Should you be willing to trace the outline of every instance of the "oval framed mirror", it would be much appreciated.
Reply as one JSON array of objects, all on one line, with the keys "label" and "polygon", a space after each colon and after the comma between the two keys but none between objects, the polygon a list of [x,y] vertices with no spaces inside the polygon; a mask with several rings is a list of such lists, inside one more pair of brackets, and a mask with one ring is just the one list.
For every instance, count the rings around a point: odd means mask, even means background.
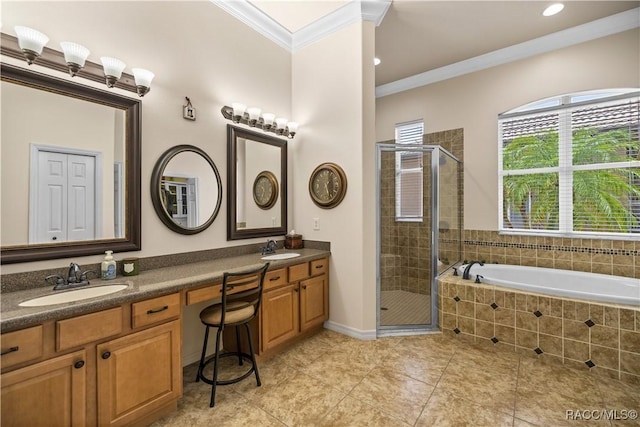
[{"label": "oval framed mirror", "polygon": [[213,160],[201,149],[192,145],[179,145],[169,149],[162,154],[153,169],[151,180],[151,196],[154,208],[161,221],[169,228],[177,233],[189,235],[200,233],[206,229],[213,223],[219,212],[222,200],[222,184],[219,172]]}]

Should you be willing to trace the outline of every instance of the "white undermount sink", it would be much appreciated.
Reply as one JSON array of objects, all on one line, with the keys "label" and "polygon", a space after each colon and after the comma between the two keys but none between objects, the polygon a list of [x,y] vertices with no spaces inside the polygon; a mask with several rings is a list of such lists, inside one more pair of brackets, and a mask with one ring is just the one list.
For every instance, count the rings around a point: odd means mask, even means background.
[{"label": "white undermount sink", "polygon": [[264,260],[283,260],[298,257],[301,255],[298,253],[282,253],[280,254],[276,254],[262,257],[261,259]]},{"label": "white undermount sink", "polygon": [[53,294],[28,300],[18,304],[22,307],[35,307],[52,305],[77,301],[97,297],[106,295],[121,291],[127,288],[128,284],[111,284],[78,289]]}]

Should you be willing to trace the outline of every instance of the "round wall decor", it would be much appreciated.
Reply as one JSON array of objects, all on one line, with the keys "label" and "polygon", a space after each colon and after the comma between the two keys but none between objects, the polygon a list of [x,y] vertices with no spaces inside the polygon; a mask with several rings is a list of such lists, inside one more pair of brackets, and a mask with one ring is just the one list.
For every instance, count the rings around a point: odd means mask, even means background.
[{"label": "round wall decor", "polygon": [[312,199],[316,205],[322,208],[329,209],[334,207],[341,203],[346,193],[347,187],[347,178],[345,173],[341,167],[334,163],[323,163],[314,169],[309,180],[309,192]]},{"label": "round wall decor", "polygon": [[274,206],[278,198],[278,183],[277,179],[273,173],[268,171],[261,171],[254,181],[253,188],[253,198],[258,207],[265,210],[269,209]]}]

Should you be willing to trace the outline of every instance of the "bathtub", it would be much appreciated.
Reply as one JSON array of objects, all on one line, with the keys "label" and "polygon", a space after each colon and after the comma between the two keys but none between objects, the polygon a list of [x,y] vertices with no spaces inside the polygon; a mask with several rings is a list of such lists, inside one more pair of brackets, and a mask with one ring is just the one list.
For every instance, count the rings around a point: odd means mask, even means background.
[{"label": "bathtub", "polygon": [[[523,291],[549,295],[636,306],[640,306],[640,279],[592,273],[534,267],[493,264],[473,264],[469,271],[471,280],[475,280],[479,274],[481,283],[505,287]],[[467,265],[457,267],[460,277]]]}]

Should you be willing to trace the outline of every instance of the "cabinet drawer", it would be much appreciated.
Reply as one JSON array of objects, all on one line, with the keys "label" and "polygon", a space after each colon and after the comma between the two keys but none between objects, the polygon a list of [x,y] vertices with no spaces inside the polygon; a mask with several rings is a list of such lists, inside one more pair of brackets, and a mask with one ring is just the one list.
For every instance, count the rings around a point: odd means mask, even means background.
[{"label": "cabinet drawer", "polygon": [[287,269],[283,268],[275,270],[271,271],[268,271],[265,276],[263,289],[267,290],[286,284],[288,281]]},{"label": "cabinet drawer", "polygon": [[43,328],[41,325],[29,328],[13,332],[3,334],[1,337],[1,355],[0,359],[2,368],[4,368],[41,357],[43,352]]},{"label": "cabinet drawer", "polygon": [[304,279],[309,277],[309,262],[300,264],[288,267],[289,271],[289,282],[293,282]]},{"label": "cabinet drawer", "polygon": [[187,291],[186,296],[186,305],[190,305],[198,303],[204,301],[218,299],[221,297],[222,284],[217,284],[197,289]]},{"label": "cabinet drawer", "polygon": [[122,313],[122,308],[118,307],[112,309],[80,316],[56,322],[56,351],[61,351],[79,346],[108,337],[120,334],[123,330]]},{"label": "cabinet drawer", "polygon": [[323,259],[311,261],[310,265],[311,271],[311,276],[314,276],[322,274],[326,274],[328,271],[328,257]]},{"label": "cabinet drawer", "polygon": [[150,299],[132,304],[132,328],[137,328],[160,322],[169,319],[179,316],[180,312],[180,293],[172,294]]}]

